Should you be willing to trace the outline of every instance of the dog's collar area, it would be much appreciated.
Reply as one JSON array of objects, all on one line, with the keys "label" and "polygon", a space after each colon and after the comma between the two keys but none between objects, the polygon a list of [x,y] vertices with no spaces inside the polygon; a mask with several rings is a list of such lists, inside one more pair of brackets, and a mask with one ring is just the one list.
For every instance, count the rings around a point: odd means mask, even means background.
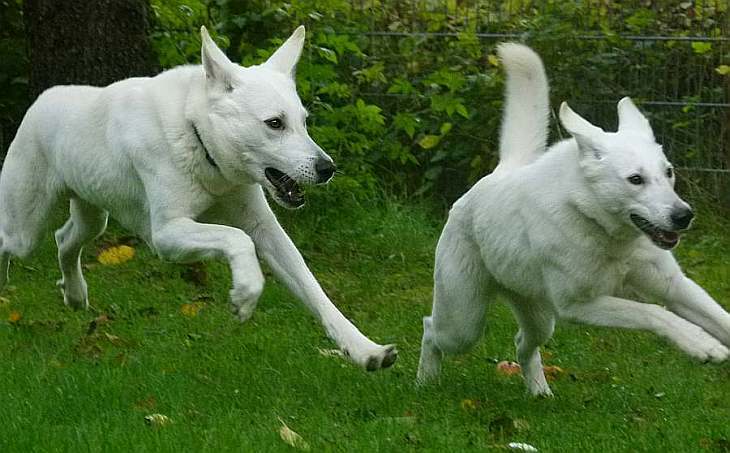
[{"label": "dog's collar area", "polygon": [[218,168],[219,168],[217,164],[208,151],[201,138],[198,130],[196,126],[192,121],[191,124],[194,134],[202,148],[205,154],[206,159],[210,164],[211,165],[217,169]]}]

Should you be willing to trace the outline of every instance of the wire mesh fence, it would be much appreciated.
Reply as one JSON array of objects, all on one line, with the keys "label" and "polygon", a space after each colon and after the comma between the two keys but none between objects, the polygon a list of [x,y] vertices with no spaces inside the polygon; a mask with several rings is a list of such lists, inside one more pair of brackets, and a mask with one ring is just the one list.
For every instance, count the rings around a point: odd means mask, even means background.
[{"label": "wire mesh fence", "polygon": [[[609,130],[616,125],[616,102],[626,94],[636,99],[650,118],[658,139],[681,172],[689,188],[701,190],[730,203],[730,75],[723,74],[730,62],[730,16],[726,0],[674,2],[641,0],[627,1],[591,0],[571,2],[544,0],[403,0],[392,2],[378,2],[362,0],[353,4],[353,11],[361,17],[371,17],[365,33],[369,38],[369,52],[393,51],[392,55],[383,56],[395,66],[408,64],[409,55],[398,51],[405,40],[430,41],[435,47],[440,42],[459,39],[467,32],[488,49],[500,41],[523,41],[536,48],[545,60],[548,76],[553,82],[553,107],[564,99],[592,121]],[[387,102],[388,93],[374,92],[368,94],[374,102]],[[542,29],[536,18],[560,17]],[[572,4],[585,14],[566,14],[566,4]],[[556,27],[557,42],[551,41],[550,27]],[[557,121],[553,121],[553,135],[560,136]],[[561,74],[561,69],[575,78],[569,81]],[[436,25],[441,17],[445,26]],[[600,74],[592,69],[600,66]],[[484,133],[496,134],[496,130]]]}]

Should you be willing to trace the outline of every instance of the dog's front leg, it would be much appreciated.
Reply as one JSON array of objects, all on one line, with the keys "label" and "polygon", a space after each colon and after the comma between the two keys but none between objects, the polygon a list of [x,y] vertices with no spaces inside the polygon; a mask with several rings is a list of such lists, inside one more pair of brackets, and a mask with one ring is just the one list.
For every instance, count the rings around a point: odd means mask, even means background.
[{"label": "dog's front leg", "polygon": [[355,363],[369,371],[373,371],[391,366],[397,358],[397,351],[393,345],[382,346],[375,343],[362,334],[332,303],[306,265],[300,253],[278,222],[260,190],[255,190],[247,197],[245,219],[240,221],[241,225],[253,239],[260,257],[267,262],[278,279],[310,309],[324,326],[329,337],[333,339],[346,356]]},{"label": "dog's front leg", "polygon": [[163,223],[152,232],[153,246],[161,258],[175,262],[186,262],[214,258],[225,258],[229,263],[232,274],[233,287],[230,292],[232,311],[242,322],[251,317],[264,285],[264,280],[251,238],[239,229],[222,225],[198,223],[189,218],[176,218]]},{"label": "dog's front leg", "polygon": [[660,250],[647,250],[640,260],[636,261],[629,276],[629,284],[632,289],[643,296],[665,304],[668,309],[683,318],[703,328],[730,349],[730,314],[721,306],[701,287],[683,274],[675,259],[669,252]]},{"label": "dog's front leg", "polygon": [[648,330],[668,339],[689,355],[702,361],[709,361],[718,362],[726,360],[730,354],[729,350],[715,338],[698,326],[657,305],[641,303],[616,297],[602,296],[590,301],[565,304],[558,307],[558,311],[561,318],[593,325],[634,329]]}]

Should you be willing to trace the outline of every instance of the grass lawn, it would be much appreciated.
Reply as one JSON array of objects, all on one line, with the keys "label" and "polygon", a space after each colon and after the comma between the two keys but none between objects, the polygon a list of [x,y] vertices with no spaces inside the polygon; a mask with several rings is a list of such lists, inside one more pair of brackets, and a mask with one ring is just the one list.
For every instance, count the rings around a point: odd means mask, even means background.
[{"label": "grass lawn", "polygon": [[[2,293],[0,317],[0,452],[50,451],[291,451],[279,436],[282,421],[303,437],[312,451],[432,451],[505,450],[507,442],[526,442],[545,452],[582,451],[730,451],[730,366],[696,364],[659,337],[647,333],[561,324],[545,350],[546,363],[566,370],[552,383],[555,399],[529,399],[520,378],[497,375],[494,363],[514,357],[512,339],[517,327],[505,306],[494,308],[484,340],[471,354],[446,360],[441,384],[422,389],[413,387],[421,336],[421,317],[430,312],[432,254],[445,215],[435,210],[392,202],[349,207],[314,199],[303,212],[281,212],[280,217],[327,292],[344,313],[377,342],[398,344],[401,356],[392,369],[369,374],[336,357],[320,353],[334,347],[310,313],[271,277],[253,319],[242,326],[228,313],[227,294],[230,279],[226,264],[216,262],[193,268],[161,262],[140,244],[133,260],[116,266],[103,266],[95,259],[104,242],[129,241],[115,226],[84,254],[93,311],[76,313],[64,307],[54,283],[60,276],[50,235],[34,259],[12,265],[10,286]],[[704,212],[677,251],[685,271],[730,309],[730,240],[727,224]],[[145,415],[161,412],[173,422],[157,428],[146,425]]]}]

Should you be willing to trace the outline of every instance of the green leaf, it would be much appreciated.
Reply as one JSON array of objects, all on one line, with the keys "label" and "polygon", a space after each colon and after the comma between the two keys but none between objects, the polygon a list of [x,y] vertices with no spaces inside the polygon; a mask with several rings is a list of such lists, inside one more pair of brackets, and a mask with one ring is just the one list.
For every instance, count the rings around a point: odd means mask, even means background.
[{"label": "green leaf", "polygon": [[698,42],[696,41],[691,44],[693,50],[696,54],[701,55],[705,54],[712,50],[712,43],[708,42]]},{"label": "green leaf", "polygon": [[414,114],[405,112],[398,112],[393,119],[393,124],[396,129],[403,131],[412,139],[415,133],[417,127],[419,123],[419,120]]},{"label": "green leaf", "polygon": [[442,172],[442,167],[433,167],[429,169],[424,173],[424,177],[428,180],[434,180],[438,178],[438,177]]},{"label": "green leaf", "polygon": [[419,146],[420,146],[424,149],[430,149],[438,145],[442,137],[438,135],[426,135],[418,141]]},{"label": "green leaf", "polygon": [[722,76],[725,76],[730,74],[730,65],[721,65],[716,68],[715,69],[716,72]]},{"label": "green leaf", "polygon": [[400,94],[407,95],[411,94],[416,93],[416,90],[410,82],[402,78],[398,78],[393,81],[392,85],[388,88],[387,93],[390,94]]},{"label": "green leaf", "polygon": [[449,122],[446,122],[442,124],[440,128],[440,132],[442,136],[446,134],[451,130],[453,125]]},{"label": "green leaf", "polygon": [[317,50],[319,55],[325,59],[326,60],[331,62],[335,64],[339,63],[338,62],[337,54],[333,50],[323,47],[318,47]]},{"label": "green leaf", "polygon": [[456,112],[463,117],[468,119],[469,117],[469,113],[467,109],[463,104],[459,103],[456,107]]}]

